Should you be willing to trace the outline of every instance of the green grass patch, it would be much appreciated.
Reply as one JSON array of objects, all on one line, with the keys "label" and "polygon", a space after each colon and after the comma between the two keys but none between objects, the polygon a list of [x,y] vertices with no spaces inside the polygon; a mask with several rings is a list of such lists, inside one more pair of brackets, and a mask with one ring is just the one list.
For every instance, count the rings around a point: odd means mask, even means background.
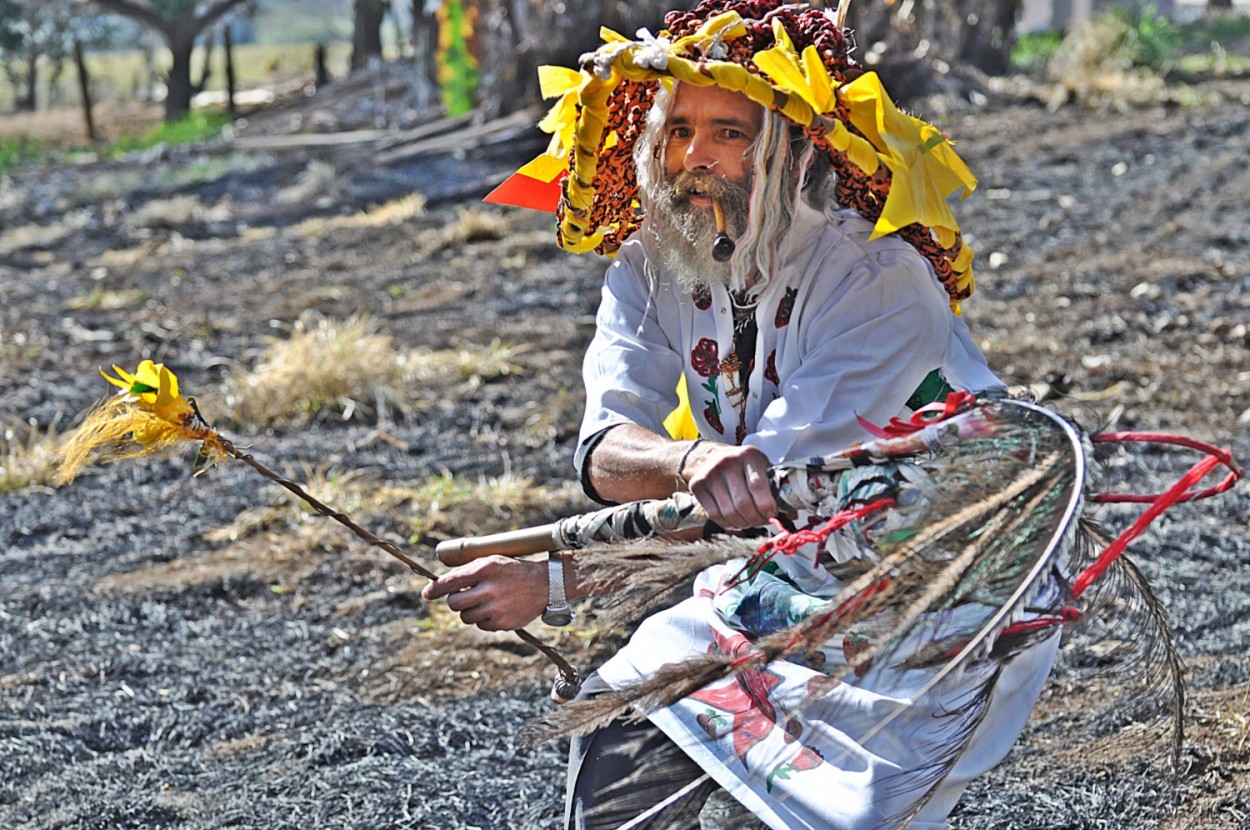
[{"label": "green grass patch", "polygon": [[19,167],[38,163],[44,160],[49,154],[39,141],[24,136],[4,138],[0,136],[0,173]]},{"label": "green grass patch", "polygon": [[192,144],[219,135],[224,127],[231,122],[230,116],[224,113],[202,111],[195,112],[176,122],[162,123],[137,136],[127,136],[120,139],[101,152],[105,155],[117,155],[150,148],[159,145],[179,145]]},{"label": "green grass patch", "polygon": [[1043,71],[1047,63],[1058,50],[1063,41],[1063,35],[1057,32],[1038,32],[1021,35],[1017,40],[1013,49],[1011,59],[1013,66],[1017,71],[1030,74]]}]

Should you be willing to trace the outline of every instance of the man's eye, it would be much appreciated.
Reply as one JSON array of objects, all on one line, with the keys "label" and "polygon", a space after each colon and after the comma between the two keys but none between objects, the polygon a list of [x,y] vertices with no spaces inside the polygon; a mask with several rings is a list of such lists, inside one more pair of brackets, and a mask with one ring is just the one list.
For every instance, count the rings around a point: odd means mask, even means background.
[{"label": "man's eye", "polygon": [[677,138],[688,138],[690,134],[689,128],[685,127],[675,127],[670,129],[670,137]]}]

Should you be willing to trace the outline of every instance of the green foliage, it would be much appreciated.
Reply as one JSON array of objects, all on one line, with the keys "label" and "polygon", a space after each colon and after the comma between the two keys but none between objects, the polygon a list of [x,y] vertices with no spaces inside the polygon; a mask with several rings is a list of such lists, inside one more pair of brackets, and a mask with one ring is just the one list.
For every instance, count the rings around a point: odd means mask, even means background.
[{"label": "green foliage", "polygon": [[195,112],[176,122],[159,124],[138,136],[128,136],[120,139],[103,153],[107,154],[120,154],[162,145],[176,145],[191,144],[209,138],[216,137],[226,125],[230,123],[230,117],[223,113],[199,111]]},{"label": "green foliage", "polygon": [[1063,41],[1063,35],[1057,32],[1040,32],[1020,35],[1017,39],[1011,57],[1012,64],[1018,71],[1026,73],[1040,72],[1051,58],[1058,50]]},{"label": "green foliage", "polygon": [[43,160],[48,154],[44,147],[37,141],[25,136],[16,137],[0,137],[0,173],[18,167],[37,163]]},{"label": "green foliage", "polygon": [[1204,17],[1182,26],[1179,31],[1186,47],[1205,49],[1212,44],[1220,44],[1226,47],[1250,38],[1250,15],[1243,14],[1235,16],[1212,16]]},{"label": "green foliage", "polygon": [[1173,62],[1182,43],[1180,29],[1166,16],[1160,14],[1155,6],[1148,4],[1139,8],[1111,7],[1111,14],[1122,18],[1127,28],[1123,48],[1133,65],[1146,67],[1157,70],[1164,69]]},{"label": "green foliage", "polygon": [[467,16],[461,0],[446,0],[439,11],[440,26],[439,39],[439,77],[442,90],[444,107],[449,115],[459,115],[470,111],[474,105],[474,95],[479,79],[476,62],[469,47],[469,42],[473,35],[473,23]]}]

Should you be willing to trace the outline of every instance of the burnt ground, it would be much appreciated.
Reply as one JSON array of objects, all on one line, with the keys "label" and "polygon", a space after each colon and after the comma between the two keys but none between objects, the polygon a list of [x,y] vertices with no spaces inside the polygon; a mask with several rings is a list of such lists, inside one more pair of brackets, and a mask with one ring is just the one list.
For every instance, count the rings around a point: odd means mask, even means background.
[{"label": "burnt ground", "polygon": [[[277,469],[361,477],[367,487],[341,491],[360,520],[429,563],[439,537],[542,523],[587,506],[558,485],[568,479],[580,400],[577,365],[589,336],[604,261],[559,253],[544,215],[474,207],[488,184],[532,154],[542,140],[526,132],[500,144],[373,161],[369,145],[244,150],[228,142],[17,171],[0,190],[0,418],[20,436],[23,422],[64,433],[107,390],[96,368],[150,357],[171,365],[217,425]],[[562,745],[521,746],[518,727],[545,708],[550,669],[514,636],[470,632],[418,598],[422,581],[378,551],[281,506],[285,499],[244,465],[228,463],[194,479],[190,457],[95,467],[65,488],[42,483],[0,494],[0,826],[16,828],[539,828],[556,826],[562,807]],[[981,179],[981,191],[957,209],[979,258],[978,291],[964,312],[995,367],[1015,385],[1059,379],[1087,425],[1176,432],[1230,447],[1243,462],[1250,457],[1250,142],[1250,83],[1209,85],[1207,103],[1099,113],[1073,107],[1051,112],[1023,100],[956,108],[939,118]],[[1124,711],[1142,692],[1092,637],[1074,630],[1030,728],[1005,764],[970,790],[951,821],[956,828],[1250,828],[1250,499],[1245,488],[1212,501],[1174,507],[1129,549],[1168,610],[1190,687],[1182,769],[1169,770],[1167,723]],[[474,382],[440,376],[413,381],[403,404],[378,407],[365,397],[347,421],[330,405],[319,417],[251,424],[229,417],[230,382],[308,313],[339,320],[366,313],[399,350],[443,351],[498,341],[512,348],[511,370]],[[444,510],[440,522],[421,524],[429,505],[362,502],[362,491],[425,482],[449,472],[461,480],[520,479],[536,496],[505,509]],[[1113,478],[1140,492],[1166,488],[1195,457],[1143,449],[1113,458]],[[427,207],[396,224],[362,219],[370,207],[418,191]],[[308,102],[254,117],[241,136],[289,133]],[[585,667],[597,658],[580,633],[534,628]],[[1096,516],[1121,530],[1139,511],[1101,508]],[[269,506],[269,521],[246,520]]]}]

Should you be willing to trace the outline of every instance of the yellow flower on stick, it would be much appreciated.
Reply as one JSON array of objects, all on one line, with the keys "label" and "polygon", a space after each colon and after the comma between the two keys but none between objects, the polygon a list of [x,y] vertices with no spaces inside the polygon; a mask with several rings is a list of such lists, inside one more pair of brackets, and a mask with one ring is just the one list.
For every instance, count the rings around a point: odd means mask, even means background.
[{"label": "yellow flower on stick", "polygon": [[175,374],[163,365],[147,360],[140,363],[134,375],[114,365],[117,378],[100,371],[103,377],[122,391],[100,403],[87,414],[82,425],[64,447],[56,478],[57,484],[69,483],[92,459],[119,460],[165,453],[185,443],[200,443],[200,459],[211,465],[235,453],[234,447],[203,420],[192,399],[182,397]]},{"label": "yellow flower on stick", "polygon": [[192,404],[180,395],[177,377],[163,364],[157,364],[149,359],[141,362],[133,375],[114,365],[118,378],[113,378],[101,369],[101,375],[111,383],[125,390],[136,397],[138,405],[149,410],[160,419],[172,422],[184,422],[194,417],[196,413]]}]

